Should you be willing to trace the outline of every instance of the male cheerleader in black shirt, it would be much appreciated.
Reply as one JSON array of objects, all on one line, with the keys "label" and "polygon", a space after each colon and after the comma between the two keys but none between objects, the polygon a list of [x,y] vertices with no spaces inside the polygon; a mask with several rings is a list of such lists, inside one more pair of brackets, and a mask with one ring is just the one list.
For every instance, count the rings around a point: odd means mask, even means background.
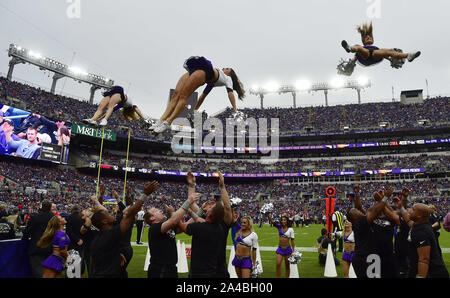
[{"label": "male cheerleader in black shirt", "polygon": [[424,204],[414,204],[412,208],[406,211],[405,208],[401,208],[401,213],[405,220],[411,228],[408,235],[409,249],[409,254],[408,256],[411,264],[408,278],[449,278],[449,274],[447,270],[444,262],[440,253],[439,253],[437,241],[433,230],[429,222],[429,218],[431,211],[429,207]]},{"label": "male cheerleader in black shirt", "polygon": [[121,254],[121,238],[125,235],[132,224],[136,214],[141,208],[148,196],[156,190],[159,186],[158,182],[154,181],[146,183],[143,193],[134,204],[126,208],[123,212],[123,217],[119,224],[114,225],[115,220],[114,216],[107,211],[94,196],[93,200],[96,205],[97,210],[94,214],[91,219],[92,224],[100,231],[91,244],[91,263],[92,273],[90,277],[97,278],[118,278],[123,277],[123,272],[122,267],[126,263]]},{"label": "male cheerleader in black shirt", "polygon": [[377,278],[394,277],[396,273],[395,268],[392,267],[393,252],[392,235],[389,242],[389,238],[393,230],[392,224],[385,218],[380,218],[380,214],[385,210],[387,200],[392,196],[392,189],[375,192],[373,196],[376,202],[372,207],[365,211],[362,207],[359,195],[355,192],[355,200],[356,208],[351,208],[346,217],[352,222],[355,239],[355,248],[354,255],[352,262],[355,272],[358,278]]},{"label": "male cheerleader in black shirt", "polygon": [[217,273],[218,261],[223,248],[223,238],[224,232],[221,223],[224,218],[224,207],[222,202],[216,202],[216,204],[206,212],[206,218],[204,221],[193,212],[191,212],[191,216],[198,222],[190,223],[179,223],[178,227],[185,233],[192,236],[191,259],[189,277],[192,278],[211,278],[215,277]]},{"label": "male cheerleader in black shirt", "polygon": [[[223,221],[220,222],[221,228],[222,226],[223,235],[221,248],[217,263],[217,273],[212,277],[219,278],[230,278],[230,273],[229,275],[226,259],[226,248],[228,236],[232,223],[233,215],[230,201],[228,193],[225,186],[224,178],[223,174],[219,172],[218,174],[219,180],[219,186],[221,193],[221,195],[216,202],[212,201],[209,201],[204,204],[201,209],[195,204],[191,205],[191,210],[197,215],[201,217],[206,212],[210,209],[214,207],[216,203],[222,203],[224,208],[224,216]],[[195,177],[190,171],[187,176],[188,188],[188,193],[195,192]]]},{"label": "male cheerleader in black shirt", "polygon": [[[148,240],[151,258],[147,273],[148,278],[177,278],[178,276],[177,266],[178,260],[177,249],[175,239],[175,235],[180,232],[176,230],[177,225],[187,212],[190,206],[200,198],[200,194],[196,193],[192,193],[184,203],[177,211],[172,213],[169,219],[167,217],[160,209],[155,208],[151,208],[145,213],[144,218],[145,222],[150,225],[148,233]],[[166,210],[169,214],[169,206],[166,206]]]}]

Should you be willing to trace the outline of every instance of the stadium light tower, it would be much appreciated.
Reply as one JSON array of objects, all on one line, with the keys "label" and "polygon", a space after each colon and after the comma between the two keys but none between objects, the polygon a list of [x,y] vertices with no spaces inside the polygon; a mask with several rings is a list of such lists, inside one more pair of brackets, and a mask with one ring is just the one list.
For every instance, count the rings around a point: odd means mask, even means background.
[{"label": "stadium light tower", "polygon": [[15,64],[28,63],[37,66],[42,70],[47,70],[54,73],[51,89],[50,88],[51,93],[55,94],[56,84],[58,80],[64,77],[68,77],[80,83],[83,82],[87,83],[91,85],[90,92],[90,102],[92,105],[94,96],[96,90],[101,88],[108,89],[114,85],[114,81],[99,75],[89,73],[86,71],[77,67],[69,67],[69,66],[54,60],[43,56],[39,53],[31,50],[25,49],[20,46],[11,43],[8,52],[8,56],[12,57],[9,63],[9,68],[7,76],[7,80],[11,80]]},{"label": "stadium light tower", "polygon": [[328,106],[328,95],[329,91],[335,90],[348,89],[353,89],[357,91],[358,97],[358,103],[361,103],[361,97],[360,93],[363,89],[371,87],[371,81],[367,78],[362,77],[357,80],[351,80],[347,81],[340,77],[338,77],[327,83],[320,82],[318,83],[312,83],[306,80],[300,81],[293,85],[282,85],[276,89],[275,87],[276,85],[272,83],[263,88],[256,85],[253,85],[249,92],[251,94],[259,96],[261,100],[261,109],[263,109],[263,100],[265,94],[276,93],[280,94],[287,93],[291,93],[293,97],[293,107],[296,108],[296,94],[302,92],[312,92],[323,91],[325,98],[325,106]]}]

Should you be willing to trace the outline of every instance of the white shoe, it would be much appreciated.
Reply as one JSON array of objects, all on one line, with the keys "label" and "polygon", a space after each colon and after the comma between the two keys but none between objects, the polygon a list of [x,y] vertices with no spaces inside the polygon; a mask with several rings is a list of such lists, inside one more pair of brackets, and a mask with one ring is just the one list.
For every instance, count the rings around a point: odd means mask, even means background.
[{"label": "white shoe", "polygon": [[407,58],[409,62],[411,62],[415,60],[415,59],[421,55],[421,53],[419,50],[418,52],[410,53],[409,53]]},{"label": "white shoe", "polygon": [[103,118],[100,122],[98,122],[96,123],[100,126],[104,126],[103,127],[107,125],[107,120]]},{"label": "white shoe", "polygon": [[167,121],[164,121],[158,125],[153,131],[156,133],[161,133],[167,130],[170,130],[171,126]]},{"label": "white shoe", "polygon": [[88,119],[84,119],[83,118],[82,123],[90,125],[97,125],[97,121],[90,119],[92,118],[86,118]]},{"label": "white shoe", "polygon": [[149,129],[150,131],[154,131],[155,128],[159,126],[162,122],[159,118],[158,120],[151,125]]}]

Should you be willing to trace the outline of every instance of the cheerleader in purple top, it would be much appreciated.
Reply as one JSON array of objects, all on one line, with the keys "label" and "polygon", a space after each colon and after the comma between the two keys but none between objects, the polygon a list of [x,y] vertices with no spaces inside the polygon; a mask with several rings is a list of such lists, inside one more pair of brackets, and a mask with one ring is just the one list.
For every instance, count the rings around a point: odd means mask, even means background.
[{"label": "cheerleader in purple top", "polygon": [[53,245],[53,252],[42,264],[44,268],[43,278],[58,278],[62,276],[62,272],[68,255],[67,250],[70,240],[66,233],[63,231],[66,221],[62,216],[56,215],[49,221],[46,229],[41,239],[37,242],[37,246],[44,248]]},{"label": "cheerleader in purple top", "polygon": [[420,51],[408,53],[403,53],[398,51],[394,49],[381,49],[375,46],[374,47],[373,29],[373,25],[371,22],[370,25],[366,24],[357,27],[357,30],[361,35],[363,45],[356,45],[350,46],[344,39],[341,44],[344,49],[349,53],[356,53],[352,61],[353,63],[357,61],[364,66],[371,66],[377,64],[381,62],[385,59],[392,61],[392,59],[396,59],[401,60],[406,59],[411,62],[421,55]]},{"label": "cheerleader in purple top", "polygon": [[350,221],[346,220],[345,222],[343,235],[343,239],[345,244],[344,247],[344,251],[342,256],[343,264],[342,262],[343,268],[344,278],[349,278],[349,271],[351,263],[353,258],[355,245],[354,233],[352,230],[352,224]]},{"label": "cheerleader in purple top", "polygon": [[236,246],[236,252],[235,257],[232,262],[232,264],[235,268],[236,273],[239,278],[250,278],[253,266],[256,264],[256,252],[258,245],[258,238],[257,234],[253,231],[251,218],[248,216],[244,216],[241,220],[241,229],[236,238],[237,245]]},{"label": "cheerleader in purple top", "polygon": [[189,97],[193,94],[196,89],[206,84],[206,87],[200,96],[193,111],[197,111],[210,91],[216,87],[226,87],[227,94],[234,111],[237,115],[237,110],[235,98],[233,91],[236,91],[241,101],[245,96],[245,91],[243,86],[235,72],[232,68],[218,68],[214,67],[211,61],[202,56],[192,56],[184,62],[184,67],[187,72],[180,77],[167,107],[165,111],[158,121],[148,129],[156,133],[161,133],[170,129],[172,123],[186,107]]},{"label": "cheerleader in purple top", "polygon": [[[281,225],[275,223],[268,213],[267,216],[271,224],[278,229],[279,237],[279,245],[276,251],[276,270],[277,278],[281,278],[281,264],[283,259],[284,259],[286,271],[286,278],[289,278],[290,274],[290,263],[288,259],[290,255],[291,255],[295,248],[294,237],[294,231],[291,226],[291,224],[287,215],[281,215]],[[291,245],[289,244],[289,240],[291,240]]]}]

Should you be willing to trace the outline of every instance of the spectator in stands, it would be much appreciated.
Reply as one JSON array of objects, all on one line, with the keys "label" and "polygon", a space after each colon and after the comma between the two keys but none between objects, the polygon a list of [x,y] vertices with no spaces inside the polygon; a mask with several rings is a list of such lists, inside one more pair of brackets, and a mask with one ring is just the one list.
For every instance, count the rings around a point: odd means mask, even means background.
[{"label": "spectator in stands", "polygon": [[37,129],[34,127],[29,127],[27,130],[27,140],[22,140],[16,141],[12,138],[12,134],[13,128],[8,126],[7,130],[4,130],[7,143],[9,147],[15,153],[11,153],[11,155],[20,156],[18,157],[37,159],[37,156],[35,156],[35,151],[40,148],[37,138]]},{"label": "spectator in stands", "polygon": [[62,217],[58,215],[54,215],[50,220],[43,235],[37,243],[37,247],[43,248],[52,247],[52,254],[47,258],[46,258],[42,264],[43,268],[43,278],[58,278],[62,277],[62,272],[68,256],[67,248],[70,243],[70,240],[66,233],[63,231],[66,223],[66,220]]},{"label": "spectator in stands", "polygon": [[52,203],[48,201],[43,201],[41,209],[38,214],[33,214],[30,218],[24,231],[22,239],[26,240],[30,240],[28,249],[28,253],[30,260],[30,264],[32,273],[32,277],[37,278],[42,278],[44,271],[42,265],[42,263],[47,257],[51,255],[52,251],[51,247],[41,248],[37,246],[37,242],[39,241],[47,227],[49,220],[55,215],[50,212]]},{"label": "spectator in stands", "polygon": [[[9,155],[11,152],[11,150],[6,139],[6,136],[5,131],[9,131],[14,130],[14,123],[12,120],[8,119],[4,119],[3,122],[0,127],[0,154],[4,154]],[[13,134],[11,134],[11,136],[12,140],[16,141],[20,141],[21,140],[17,135]]]}]

